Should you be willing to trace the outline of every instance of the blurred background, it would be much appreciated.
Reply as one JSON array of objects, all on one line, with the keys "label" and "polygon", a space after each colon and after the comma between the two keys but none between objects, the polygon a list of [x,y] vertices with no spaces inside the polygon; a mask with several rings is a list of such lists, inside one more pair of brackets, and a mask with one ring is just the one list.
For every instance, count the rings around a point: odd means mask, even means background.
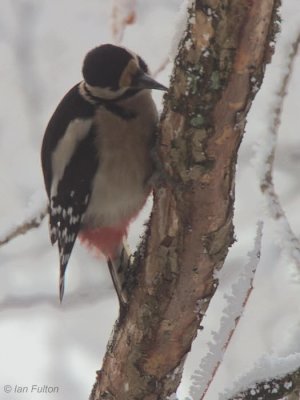
[{"label": "blurred background", "polygon": [[[45,127],[56,106],[66,91],[81,79],[81,63],[86,52],[97,45],[122,39],[122,44],[141,55],[154,72],[167,61],[175,34],[182,29],[177,16],[182,0],[137,0],[135,8],[136,21],[117,34],[112,28],[113,1],[92,0],[80,1],[0,0],[0,76],[0,237],[4,238],[8,231],[31,215],[36,215],[46,204],[40,164],[40,147]],[[58,250],[51,247],[48,235],[48,226],[46,218],[40,226],[0,247],[0,399],[10,399],[3,391],[4,385],[23,386],[39,385],[59,386],[58,393],[44,395],[32,393],[18,393],[12,399],[25,400],[43,399],[48,400],[87,399],[95,379],[95,371],[100,368],[103,355],[117,314],[118,303],[105,263],[93,258],[80,245],[76,245],[68,267],[65,297],[61,306],[58,299]],[[240,150],[237,173],[235,217],[236,240],[220,275],[220,286],[203,322],[204,328],[195,343],[186,365],[182,384],[178,391],[179,400],[189,396],[190,377],[206,353],[212,330],[217,330],[226,300],[223,295],[230,292],[232,284],[238,279],[241,269],[247,262],[247,253],[253,248],[257,220],[265,221],[261,259],[255,279],[253,293],[227,352],[223,363],[206,399],[213,400],[240,375],[251,369],[256,361],[264,354],[286,355],[300,350],[297,338],[300,330],[299,273],[299,261],[292,245],[286,245],[289,239],[283,226],[269,216],[267,206],[259,188],[259,178],[263,170],[264,158],[270,146],[270,128],[281,80],[287,69],[287,61],[300,27],[300,4],[295,0],[291,0],[283,5],[282,12],[283,22],[272,64],[268,66],[264,82],[249,113],[247,129]],[[300,230],[299,195],[300,160],[299,129],[300,58],[298,54],[295,61],[284,106],[276,153],[274,178],[277,191],[291,227],[298,238]],[[143,224],[151,208],[151,198],[144,211],[130,229],[129,243],[133,249],[143,231]],[[167,86],[172,67],[170,62],[157,76],[157,80]],[[162,108],[160,93],[154,93],[158,108]]]}]

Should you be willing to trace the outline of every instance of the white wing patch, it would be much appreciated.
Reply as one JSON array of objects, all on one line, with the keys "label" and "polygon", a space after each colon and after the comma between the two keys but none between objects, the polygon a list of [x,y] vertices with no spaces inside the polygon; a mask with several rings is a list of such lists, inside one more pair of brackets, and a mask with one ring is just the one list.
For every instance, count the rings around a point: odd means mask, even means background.
[{"label": "white wing patch", "polygon": [[84,139],[88,133],[91,127],[92,123],[92,119],[79,119],[79,118],[72,121],[68,126],[65,134],[60,140],[55,151],[52,156],[52,177],[53,175],[51,190],[51,198],[57,194],[57,187],[60,180],[62,179],[65,169],[69,162],[76,148],[80,141]]}]

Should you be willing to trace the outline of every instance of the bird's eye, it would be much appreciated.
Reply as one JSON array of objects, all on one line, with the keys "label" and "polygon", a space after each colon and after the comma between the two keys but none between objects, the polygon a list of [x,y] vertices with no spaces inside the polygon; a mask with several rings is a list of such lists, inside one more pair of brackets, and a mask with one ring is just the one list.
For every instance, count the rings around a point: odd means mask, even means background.
[{"label": "bird's eye", "polygon": [[144,73],[140,70],[138,70],[133,76],[132,74],[131,82],[131,86],[137,86],[139,79],[143,74]]}]

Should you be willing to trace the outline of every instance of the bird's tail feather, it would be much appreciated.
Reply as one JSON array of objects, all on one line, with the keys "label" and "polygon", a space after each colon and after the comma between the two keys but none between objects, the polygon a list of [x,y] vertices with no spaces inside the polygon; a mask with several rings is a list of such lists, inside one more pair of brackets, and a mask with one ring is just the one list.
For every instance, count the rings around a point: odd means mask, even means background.
[{"label": "bird's tail feather", "polygon": [[61,304],[63,299],[64,293],[64,274],[62,275],[61,273],[59,281],[59,296],[60,302]]}]

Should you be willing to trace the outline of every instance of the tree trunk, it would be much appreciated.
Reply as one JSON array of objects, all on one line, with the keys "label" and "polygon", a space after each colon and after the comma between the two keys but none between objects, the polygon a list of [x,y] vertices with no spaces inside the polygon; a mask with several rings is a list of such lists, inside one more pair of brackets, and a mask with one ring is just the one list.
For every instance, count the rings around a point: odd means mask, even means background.
[{"label": "tree trunk", "polygon": [[270,46],[275,33],[277,0],[197,0],[189,4],[187,28],[179,46],[169,92],[166,98],[160,126],[160,155],[169,178],[166,187],[159,188],[154,194],[154,206],[146,237],[138,252],[134,267],[136,284],[132,284],[129,308],[117,324],[89,400],[109,399],[128,400],[164,400],[176,391],[181,379],[183,363],[199,328],[202,317],[217,286],[213,275],[215,269],[222,266],[233,239],[233,213],[235,168],[238,148],[241,141],[249,108],[262,80],[265,66],[272,52]]}]

